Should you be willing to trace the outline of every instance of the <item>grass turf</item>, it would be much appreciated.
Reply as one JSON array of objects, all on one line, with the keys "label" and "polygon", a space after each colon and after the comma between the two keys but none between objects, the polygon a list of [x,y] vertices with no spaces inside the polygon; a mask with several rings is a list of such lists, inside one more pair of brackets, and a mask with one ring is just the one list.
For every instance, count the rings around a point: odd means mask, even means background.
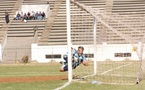
[{"label": "grass turf", "polygon": [[[66,75],[67,73],[68,72],[64,73],[59,72],[60,64],[58,63],[49,63],[45,64],[23,64],[5,65],[1,64],[0,67],[0,78],[6,77],[4,78],[11,77],[25,77],[42,76],[47,76],[62,75]],[[67,80],[54,80],[56,81],[51,81],[33,82],[10,82],[0,83],[0,89],[3,90],[52,90],[63,85],[63,84],[67,82]],[[67,87],[61,90],[130,90],[145,90],[145,81],[143,81],[138,85],[105,85],[101,85],[86,83],[80,83],[74,82],[72,83]]]}]

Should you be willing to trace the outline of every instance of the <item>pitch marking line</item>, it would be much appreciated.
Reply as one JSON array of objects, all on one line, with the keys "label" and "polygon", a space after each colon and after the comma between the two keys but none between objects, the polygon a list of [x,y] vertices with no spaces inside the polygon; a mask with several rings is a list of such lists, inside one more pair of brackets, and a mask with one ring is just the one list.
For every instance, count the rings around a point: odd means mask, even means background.
[{"label": "pitch marking line", "polygon": [[116,68],[105,71],[102,73],[100,74],[103,75],[114,70],[120,69],[120,68],[128,66],[132,64],[133,62],[130,63],[125,65],[120,66]]}]

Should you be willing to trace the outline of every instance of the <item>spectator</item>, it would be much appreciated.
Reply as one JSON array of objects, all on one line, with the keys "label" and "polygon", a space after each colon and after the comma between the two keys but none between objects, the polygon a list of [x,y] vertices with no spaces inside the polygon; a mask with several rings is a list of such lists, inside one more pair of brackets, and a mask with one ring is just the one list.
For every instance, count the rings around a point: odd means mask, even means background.
[{"label": "spectator", "polygon": [[30,20],[31,20],[30,12],[28,12],[27,15],[27,19]]},{"label": "spectator", "polygon": [[46,16],[45,12],[43,11],[44,12],[39,11],[39,14],[37,10],[36,14],[33,10],[30,14],[30,12],[26,13],[21,12],[20,14],[19,11],[16,15],[16,17],[15,15],[13,20],[23,20],[21,21],[28,20],[45,20]]},{"label": "spectator", "polygon": [[20,20],[21,18],[21,16],[19,12],[18,12],[16,16],[16,20]]},{"label": "spectator", "polygon": [[45,20],[46,15],[44,14],[46,13],[42,12],[42,20]]},{"label": "spectator", "polygon": [[31,19],[34,20],[35,18],[35,12],[33,10],[32,13]]},{"label": "spectator", "polygon": [[38,18],[38,20],[42,20],[42,15],[41,11],[39,11]]},{"label": "spectator", "polygon": [[37,20],[38,20],[38,10],[35,14],[34,19]]},{"label": "spectator", "polygon": [[8,12],[5,12],[5,20],[8,25],[9,22],[9,16]]},{"label": "spectator", "polygon": [[20,17],[21,15],[21,20],[23,20],[24,16],[22,11],[21,13]]},{"label": "spectator", "polygon": [[28,20],[27,15],[25,12],[23,20],[26,19],[24,20]]},{"label": "spectator", "polygon": [[23,20],[26,24],[28,19],[26,12],[25,14],[24,12],[24,15],[22,19],[22,22]]}]

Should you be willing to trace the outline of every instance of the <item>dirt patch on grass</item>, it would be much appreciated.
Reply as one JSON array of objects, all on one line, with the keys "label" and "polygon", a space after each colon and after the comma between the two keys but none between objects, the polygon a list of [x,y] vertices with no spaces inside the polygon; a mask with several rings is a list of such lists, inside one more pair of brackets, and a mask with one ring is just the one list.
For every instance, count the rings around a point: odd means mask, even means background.
[{"label": "dirt patch on grass", "polygon": [[53,80],[51,81],[56,80],[67,80],[67,76],[34,76],[32,77],[10,77],[0,78],[0,82],[2,83],[3,82],[35,82],[48,81]]}]

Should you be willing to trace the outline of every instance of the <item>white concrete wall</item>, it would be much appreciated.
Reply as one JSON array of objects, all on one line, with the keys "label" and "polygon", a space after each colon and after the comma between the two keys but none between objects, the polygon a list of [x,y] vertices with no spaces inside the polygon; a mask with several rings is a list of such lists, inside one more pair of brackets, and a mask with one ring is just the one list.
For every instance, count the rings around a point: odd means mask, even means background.
[{"label": "white concrete wall", "polygon": [[44,4],[46,5],[22,5],[19,11],[16,12],[17,15],[17,12],[23,12],[23,14],[29,12],[31,13],[33,10],[36,14],[37,10],[39,14],[39,11],[43,12],[44,11],[46,15],[46,17],[47,17],[50,11],[50,7],[49,4]]},{"label": "white concrete wall", "polygon": [[[53,59],[47,59],[46,60],[45,55],[50,54],[62,54],[60,55],[66,54],[67,48],[67,46],[58,46],[60,47],[56,46],[39,46],[36,44],[32,44],[31,47],[31,54],[32,52],[31,56],[32,54],[31,58],[32,56],[32,62],[33,60],[37,60],[37,61],[42,63],[49,62]],[[61,59],[57,59],[59,60],[55,59],[58,63]]]},{"label": "white concrete wall", "polygon": [[103,45],[97,46],[97,59],[103,61],[107,59],[109,59],[113,61],[117,60],[118,61],[125,60],[126,57],[115,57],[115,53],[130,53],[133,55],[131,57],[127,57],[128,59],[133,60],[138,60],[138,58],[136,52],[132,52],[132,46],[128,44],[127,45],[123,44],[114,45],[116,44],[112,45],[114,44],[110,45],[104,44]]},{"label": "white concrete wall", "polygon": [[[97,60],[99,61],[103,61],[109,59],[113,61],[117,60],[118,61],[124,60],[127,58],[125,57],[115,57],[115,53],[131,53],[132,55],[131,57],[127,57],[128,59],[133,60],[139,60],[139,59],[136,52],[132,51],[132,45],[126,44],[113,44],[111,45],[104,44],[100,45],[97,45]],[[50,59],[46,59],[45,56],[47,54],[62,54],[60,55],[66,54],[67,50],[67,46],[39,46],[36,44],[32,44],[31,47],[32,56],[32,60],[37,60],[39,62],[49,62],[52,60]],[[92,46],[84,46],[85,50],[84,49],[84,54],[92,54],[94,51],[94,47]],[[53,59],[57,62],[59,62],[62,58],[58,59]],[[77,49],[78,46],[72,46]]]}]

